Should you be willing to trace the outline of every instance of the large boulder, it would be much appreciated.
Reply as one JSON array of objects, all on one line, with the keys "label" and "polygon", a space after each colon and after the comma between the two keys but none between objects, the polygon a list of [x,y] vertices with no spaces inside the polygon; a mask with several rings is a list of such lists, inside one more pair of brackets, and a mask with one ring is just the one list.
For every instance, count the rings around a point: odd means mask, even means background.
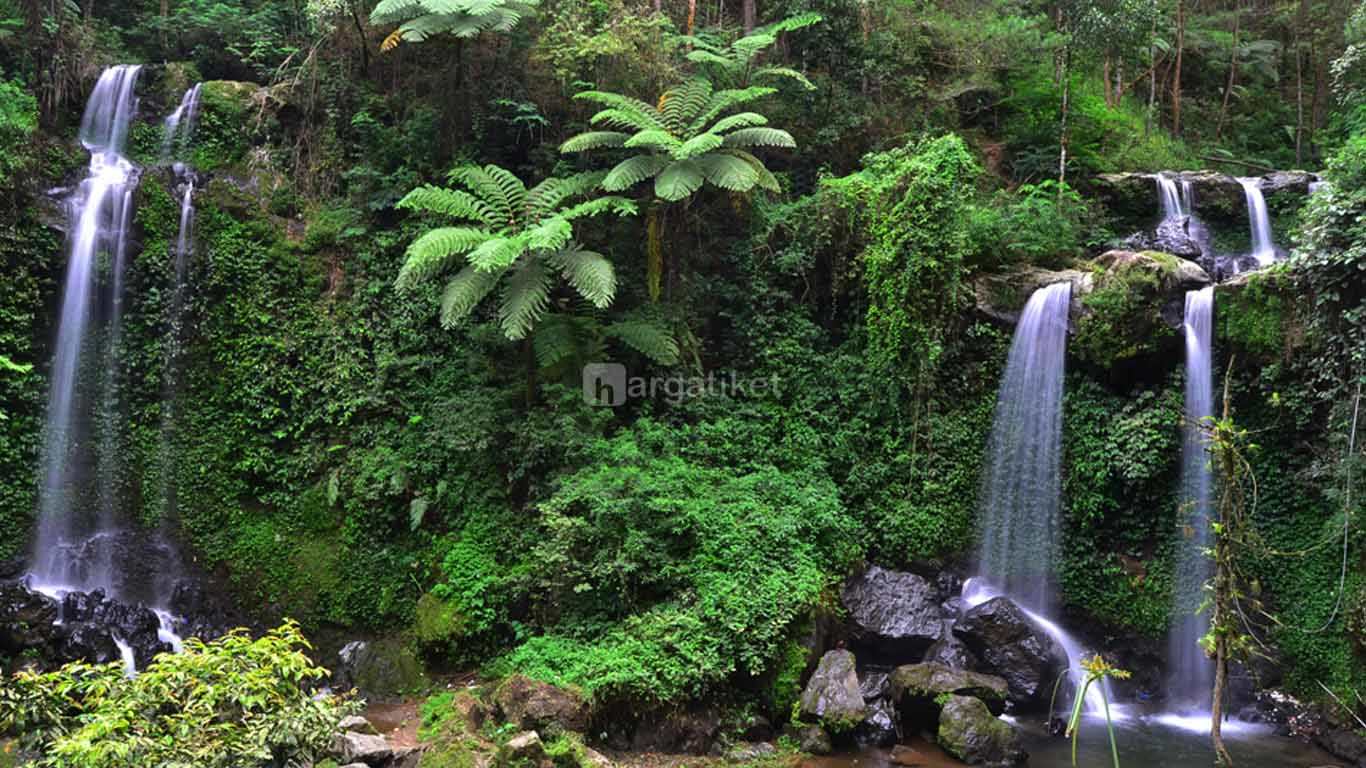
[{"label": "large boulder", "polygon": [[1006,699],[1019,708],[1028,709],[1046,705],[1055,681],[1069,665],[1065,650],[1044,629],[1036,624],[1012,601],[1004,597],[996,597],[969,609],[955,625],[953,631],[981,660],[983,670],[1004,679],[1007,685]]},{"label": "large boulder", "polygon": [[352,641],[343,646],[338,655],[339,662],[333,673],[334,686],[343,689],[355,688],[367,696],[383,698],[426,687],[429,681],[415,653],[399,638],[385,638],[377,641]]},{"label": "large boulder", "polygon": [[953,621],[946,620],[944,633],[940,640],[933,644],[926,652],[923,659],[924,662],[941,664],[952,669],[965,670],[970,670],[976,667],[979,661],[965,643],[951,632]]},{"label": "large boulder", "polygon": [[1040,288],[1060,282],[1072,283],[1070,314],[1073,321],[1080,317],[1083,308],[1082,299],[1093,290],[1094,274],[1090,271],[1074,269],[1052,270],[1030,266],[1025,266],[1003,272],[983,275],[975,279],[973,286],[976,307],[979,312],[994,320],[1012,325],[1017,323],[1023,308],[1032,294]]},{"label": "large boulder", "polygon": [[1185,291],[1209,283],[1208,274],[1197,264],[1166,253],[1110,250],[1095,260],[1096,277],[1093,290],[1082,299],[1083,311],[1074,325],[1075,335],[1068,348],[1083,359],[1103,369],[1114,369],[1118,363],[1130,363],[1162,354],[1177,355],[1182,348],[1179,335]]},{"label": "large boulder", "polygon": [[[1226,223],[1246,223],[1246,199],[1244,190],[1236,178],[1227,174],[1212,170],[1185,171],[1177,175],[1180,182],[1189,184],[1192,194],[1191,206],[1195,214],[1205,220]],[[1154,206],[1157,206],[1156,192],[1154,192]]]},{"label": "large boulder", "polygon": [[539,766],[546,762],[547,758],[543,743],[536,731],[524,731],[514,736],[501,746],[498,752],[496,764],[500,766]]},{"label": "large boulder", "polygon": [[936,740],[946,752],[968,764],[993,767],[1018,765],[1026,760],[1028,754],[1021,748],[1018,735],[1010,725],[992,714],[980,699],[954,695],[947,698],[940,715]]},{"label": "large boulder", "polygon": [[1298,205],[1309,194],[1310,184],[1319,179],[1315,174],[1301,170],[1289,170],[1285,171],[1275,171],[1265,174],[1258,179],[1258,186],[1261,190],[1269,205],[1283,198],[1295,198],[1291,202]]},{"label": "large boulder", "polygon": [[849,731],[863,721],[867,713],[857,674],[854,655],[846,650],[838,649],[827,652],[822,658],[815,672],[809,680],[800,698],[801,717],[806,721],[819,723],[832,733],[841,733]]},{"label": "large boulder", "polygon": [[512,723],[522,730],[534,730],[551,736],[566,731],[583,732],[588,729],[591,712],[588,702],[576,692],[556,687],[548,683],[533,680],[521,675],[512,675],[502,682],[494,692],[493,699],[499,714],[505,722]]},{"label": "large boulder", "polygon": [[952,669],[936,662],[899,666],[892,674],[890,684],[890,696],[898,711],[903,728],[915,730],[924,729],[933,730],[940,715],[941,701],[948,695],[966,696],[978,699],[995,715],[1004,711],[1008,689],[1008,683],[1002,678],[974,672]]},{"label": "large boulder", "polygon": [[11,656],[16,656],[23,651],[48,648],[59,639],[59,633],[55,624],[59,616],[59,604],[54,600],[40,593],[32,591],[20,582],[0,582],[0,653]]},{"label": "large boulder", "polygon": [[859,689],[867,711],[865,718],[855,729],[853,741],[860,746],[889,747],[898,741],[898,732],[895,707],[889,697],[890,689],[890,670],[879,668],[865,668],[859,676]]},{"label": "large boulder", "polygon": [[657,752],[702,755],[709,753],[721,730],[721,717],[717,711],[708,706],[684,710],[674,711],[661,718],[648,718],[637,725],[629,745],[631,750],[641,752]]},{"label": "large boulder", "polygon": [[341,732],[335,737],[332,752],[341,764],[361,763],[377,768],[386,764],[393,755],[392,749],[384,738],[379,736],[355,732]]},{"label": "large boulder", "polygon": [[903,659],[910,654],[920,654],[943,635],[943,615],[937,588],[932,582],[915,574],[888,570],[874,565],[846,584],[841,595],[850,623],[850,633],[855,643],[871,651],[873,656]]},{"label": "large boulder", "polygon": [[1112,216],[1128,222],[1147,221],[1160,211],[1160,201],[1155,181],[1150,174],[1138,173],[1108,173],[1099,175],[1091,179],[1091,189]]}]

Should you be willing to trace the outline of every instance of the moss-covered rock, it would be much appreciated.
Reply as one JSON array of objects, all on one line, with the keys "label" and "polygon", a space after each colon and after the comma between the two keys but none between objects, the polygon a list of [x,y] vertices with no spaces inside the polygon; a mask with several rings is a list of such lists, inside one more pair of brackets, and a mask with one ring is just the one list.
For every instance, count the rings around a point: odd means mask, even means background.
[{"label": "moss-covered rock", "polygon": [[1020,745],[1018,735],[1012,727],[992,714],[981,700],[970,697],[950,695],[944,703],[939,721],[937,740],[941,747],[951,755],[971,765],[994,766],[1008,766],[1023,763],[1027,756]]},{"label": "moss-covered rock", "polygon": [[837,734],[849,732],[866,718],[867,712],[857,676],[854,654],[846,650],[839,649],[826,652],[802,694],[800,705],[802,718],[807,721],[820,723],[827,731]]},{"label": "moss-covered rock", "polygon": [[1281,267],[1242,275],[1218,286],[1216,290],[1215,313],[1218,343],[1260,362],[1267,363],[1288,358],[1293,348],[1303,341],[1303,326],[1298,311],[1299,305],[1290,274]]},{"label": "moss-covered rock", "polygon": [[501,683],[494,692],[493,700],[502,719],[524,730],[535,730],[550,736],[566,732],[585,732],[589,725],[591,709],[586,699],[578,692],[531,679],[521,675],[512,675]]},{"label": "moss-covered rock", "polygon": [[973,284],[976,307],[981,314],[998,321],[1013,324],[1017,322],[1021,312],[1031,295],[1040,288],[1061,282],[1070,282],[1072,286],[1071,298],[1072,302],[1071,312],[1074,322],[1082,310],[1082,299],[1093,290],[1095,276],[1092,271],[1075,269],[1051,270],[1030,266],[1026,266],[1015,270],[979,276]]},{"label": "moss-covered rock", "polygon": [[967,696],[981,700],[994,715],[1004,711],[1008,686],[1006,681],[1001,677],[968,671],[953,669],[939,663],[920,663],[900,666],[892,673],[890,681],[891,697],[903,713],[903,723],[907,710],[924,711],[932,706],[936,712],[942,696],[947,695]]},{"label": "moss-covered rock", "polygon": [[337,683],[344,687],[353,687],[366,695],[380,698],[426,690],[430,685],[430,681],[415,653],[402,638],[392,637],[371,641],[358,641],[347,644],[339,654],[341,663],[336,672]]},{"label": "moss-covered rock", "polygon": [[1083,311],[1074,326],[1073,352],[1088,362],[1107,371],[1118,364],[1170,351],[1177,346],[1184,292],[1209,283],[1209,277],[1198,265],[1172,255],[1153,251],[1139,252],[1112,250],[1094,261],[1094,289],[1081,300]]}]

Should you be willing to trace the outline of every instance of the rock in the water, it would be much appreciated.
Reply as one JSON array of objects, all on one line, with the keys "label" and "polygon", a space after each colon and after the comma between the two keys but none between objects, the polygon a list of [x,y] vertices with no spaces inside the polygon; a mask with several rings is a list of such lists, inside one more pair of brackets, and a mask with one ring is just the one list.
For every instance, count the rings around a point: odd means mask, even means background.
[{"label": "rock in the water", "polygon": [[499,685],[493,695],[494,701],[502,718],[524,730],[534,730],[552,735],[563,731],[582,732],[588,728],[591,710],[584,698],[575,692],[559,688],[548,683],[533,680],[521,675],[512,675]]},{"label": "rock in the water", "polygon": [[1258,181],[1258,185],[1269,204],[1273,198],[1285,195],[1305,197],[1309,192],[1309,185],[1319,179],[1315,174],[1300,170],[1290,170],[1286,171],[1276,171],[1262,175]]},{"label": "rock in the water", "polygon": [[332,751],[339,759],[340,763],[362,763],[377,768],[384,765],[392,756],[393,752],[385,739],[375,735],[351,732],[338,733],[334,741]]},{"label": "rock in the water", "polygon": [[1010,725],[992,714],[980,699],[962,696],[950,696],[943,706],[940,716],[937,737],[940,746],[951,755],[971,765],[996,766],[1008,766],[1023,763],[1027,756],[1020,746],[1018,735]]},{"label": "rock in the water", "polygon": [[764,742],[758,743],[749,743],[737,745],[733,747],[725,753],[725,759],[732,762],[751,762],[773,754],[777,751],[773,744]]},{"label": "rock in the water", "polygon": [[364,717],[357,715],[351,715],[342,719],[338,725],[338,730],[345,732],[350,732],[374,735],[378,735],[377,731],[373,725]]},{"label": "rock in the water", "polygon": [[1008,686],[1007,699],[1022,708],[1046,705],[1055,679],[1067,668],[1068,660],[1065,651],[1048,633],[1034,623],[1013,601],[1003,597],[997,597],[969,609],[955,625],[953,631],[981,660],[983,670],[1004,679]]},{"label": "rock in the water", "polygon": [[1003,713],[1008,692],[1008,686],[1005,680],[995,676],[955,669],[936,663],[921,663],[897,668],[891,676],[891,700],[897,709],[903,729],[912,732],[919,730],[933,730],[940,715],[941,703],[945,695],[956,695],[980,699],[992,714]]},{"label": "rock in the water", "polygon": [[830,736],[824,729],[817,725],[807,725],[798,730],[796,736],[798,747],[802,752],[817,755],[823,755],[830,754],[833,750],[833,745]]},{"label": "rock in the water", "polygon": [[105,599],[105,592],[101,589],[97,589],[90,592],[72,592],[62,596],[61,615],[63,622],[82,622],[91,620],[99,606]]},{"label": "rock in the water", "polygon": [[956,636],[951,631],[953,622],[946,620],[944,635],[926,651],[923,662],[941,664],[952,669],[969,670],[973,668],[978,664],[978,660],[968,647]]},{"label": "rock in the water", "polygon": [[842,593],[842,601],[848,612],[852,635],[856,642],[877,654],[891,656],[893,660],[921,652],[941,637],[943,615],[936,586],[926,579],[911,573],[891,571],[873,566],[845,586]]},{"label": "rock in the water", "polygon": [[889,761],[897,765],[913,768],[929,765],[928,759],[924,754],[909,746],[900,744],[893,747],[888,757]]},{"label": "rock in the water", "polygon": [[850,730],[865,718],[866,710],[856,671],[854,654],[846,650],[839,649],[826,652],[802,694],[800,704],[802,717],[809,722],[818,722],[833,732],[845,732]]},{"label": "rock in the water", "polygon": [[535,731],[524,731],[514,736],[499,749],[497,763],[502,766],[523,765],[539,766],[546,758],[543,742]]},{"label": "rock in the water", "polygon": [[885,748],[894,745],[898,740],[898,733],[895,710],[890,701],[884,698],[879,698],[867,703],[867,714],[854,730],[854,740],[857,745]]}]

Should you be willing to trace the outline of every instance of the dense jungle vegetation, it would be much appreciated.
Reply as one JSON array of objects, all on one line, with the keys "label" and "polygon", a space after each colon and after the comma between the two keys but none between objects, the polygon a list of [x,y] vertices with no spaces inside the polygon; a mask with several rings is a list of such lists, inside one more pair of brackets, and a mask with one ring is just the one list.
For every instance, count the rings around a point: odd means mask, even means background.
[{"label": "dense jungle vegetation", "polygon": [[[968,562],[977,538],[978,484],[1010,330],[975,310],[975,279],[1018,267],[1070,268],[1131,231],[1091,193],[1099,173],[1214,167],[1239,175],[1291,167],[1323,172],[1331,187],[1275,221],[1291,258],[1257,276],[1218,310],[1216,366],[1238,422],[1253,435],[1260,553],[1247,566],[1274,620],[1262,632],[1291,689],[1309,699],[1366,693],[1366,574],[1359,514],[1366,468],[1347,448],[1353,404],[1366,378],[1366,5],[1340,0],[250,0],[0,0],[0,559],[25,555],[37,505],[35,474],[64,253],[49,189],[78,181],[87,159],[74,139],[86,95],[105,65],[144,62],[141,115],[129,142],[135,161],[156,165],[162,118],[194,82],[206,83],[195,139],[176,156],[200,172],[181,398],[169,406],[161,385],[179,203],[162,174],[143,173],[135,216],[141,254],[129,266],[120,368],[130,421],[119,429],[128,512],[147,526],[171,525],[198,566],[220,578],[258,627],[294,618],[321,646],[376,636],[435,675],[460,670],[520,674],[576,689],[601,709],[646,712],[704,700],[787,719],[809,661],[801,643],[836,605],[839,581],[861,561],[908,568]],[[1096,319],[1071,342],[1064,421],[1064,599],[1069,617],[1159,643],[1169,621],[1182,399],[1181,345],[1174,332],[1134,330],[1125,287],[1089,297]],[[584,365],[618,362],[633,376],[685,382],[602,408],[584,402]]]}]

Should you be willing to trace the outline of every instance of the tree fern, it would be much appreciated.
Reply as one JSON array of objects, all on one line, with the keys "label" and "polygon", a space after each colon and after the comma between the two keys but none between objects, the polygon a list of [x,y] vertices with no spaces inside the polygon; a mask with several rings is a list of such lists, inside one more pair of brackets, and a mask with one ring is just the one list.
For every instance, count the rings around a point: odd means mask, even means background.
[{"label": "tree fern", "polygon": [[539,0],[381,0],[370,14],[371,23],[382,25],[397,24],[397,28],[385,39],[380,49],[390,50],[402,42],[420,42],[437,35],[448,35],[460,38],[473,37],[487,31],[506,33],[510,31],[524,18],[534,12]]},{"label": "tree fern", "polygon": [[672,365],[678,362],[680,352],[678,343],[673,336],[660,326],[646,320],[632,319],[613,323],[604,330],[606,335],[620,341],[632,349],[648,357],[655,362],[662,365]]},{"label": "tree fern", "polygon": [[592,191],[607,174],[593,172],[545,180],[530,190],[513,174],[500,166],[466,166],[451,170],[449,180],[465,189],[445,189],[428,185],[413,190],[398,204],[399,208],[473,222],[472,226],[437,227],[422,234],[408,247],[407,258],[396,280],[396,288],[406,291],[464,262],[463,268],[447,282],[441,298],[441,322],[448,328],[468,316],[500,282],[504,283],[498,313],[503,333],[510,339],[525,338],[548,307],[554,275],[560,275],[571,288],[596,307],[606,307],[615,296],[615,272],[605,257],[573,244],[573,219],[602,214],[629,215],[637,212],[633,201],[608,195],[572,203]]},{"label": "tree fern", "polygon": [[754,30],[750,33],[733,41],[729,45],[718,44],[702,37],[683,37],[682,41],[692,46],[688,60],[700,66],[714,82],[743,87],[756,80],[786,80],[796,83],[806,90],[814,90],[814,86],[801,72],[790,68],[756,64],[759,57],[776,43],[781,34],[813,25],[824,20],[818,13],[802,13]]}]

